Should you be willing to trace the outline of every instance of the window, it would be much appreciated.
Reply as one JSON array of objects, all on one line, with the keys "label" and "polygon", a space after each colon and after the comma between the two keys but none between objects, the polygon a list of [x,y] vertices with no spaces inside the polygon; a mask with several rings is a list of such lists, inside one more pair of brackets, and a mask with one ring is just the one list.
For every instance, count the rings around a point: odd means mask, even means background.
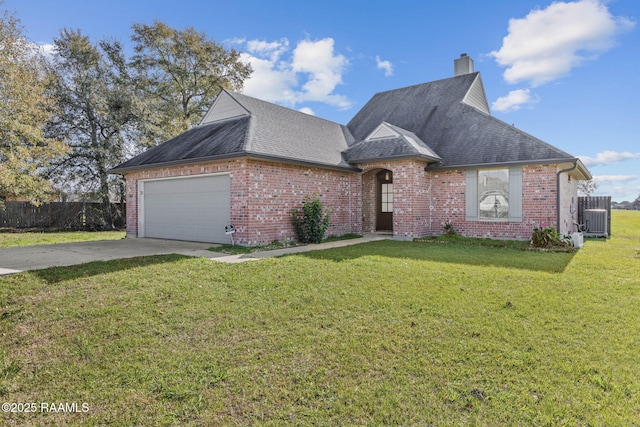
[{"label": "window", "polygon": [[384,182],[381,186],[381,212],[393,212],[393,183],[384,184]]},{"label": "window", "polygon": [[466,221],[499,221],[522,222],[522,170],[519,166],[510,168],[496,169],[466,170],[465,201]]},{"label": "window", "polygon": [[494,220],[507,219],[509,211],[509,169],[500,169],[498,170],[482,170],[478,171],[478,187],[479,219],[484,220]]}]

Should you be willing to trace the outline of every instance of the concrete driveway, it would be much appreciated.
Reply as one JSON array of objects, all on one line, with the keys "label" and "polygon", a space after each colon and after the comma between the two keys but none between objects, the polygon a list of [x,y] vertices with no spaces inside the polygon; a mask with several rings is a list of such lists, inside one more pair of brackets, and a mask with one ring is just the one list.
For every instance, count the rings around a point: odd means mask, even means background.
[{"label": "concrete driveway", "polygon": [[85,242],[4,248],[0,248],[0,275],[11,274],[29,270],[36,270],[59,266],[67,266],[96,261],[106,261],[115,259],[168,254],[177,254],[195,257],[201,257],[227,263],[236,263],[305,252],[315,250],[320,250],[341,247],[374,241],[391,239],[391,236],[372,233],[360,238],[285,248],[283,249],[234,255],[209,251],[206,250],[216,244],[144,238],[137,238],[118,240]]},{"label": "concrete driveway", "polygon": [[104,261],[122,258],[168,254],[178,254],[190,256],[211,258],[222,257],[226,255],[213,252],[207,250],[213,244],[143,238],[131,239],[85,242],[56,244],[5,248],[0,248],[0,275],[15,273],[28,270],[35,270],[58,266],[66,266],[96,261]]}]

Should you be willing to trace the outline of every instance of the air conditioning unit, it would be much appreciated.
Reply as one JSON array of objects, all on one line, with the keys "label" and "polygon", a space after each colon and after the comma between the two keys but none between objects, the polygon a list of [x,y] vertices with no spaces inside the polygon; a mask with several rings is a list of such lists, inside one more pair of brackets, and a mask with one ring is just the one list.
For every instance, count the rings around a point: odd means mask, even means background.
[{"label": "air conditioning unit", "polygon": [[586,229],[585,236],[590,237],[608,237],[608,211],[604,209],[586,209],[584,212],[584,221]]}]

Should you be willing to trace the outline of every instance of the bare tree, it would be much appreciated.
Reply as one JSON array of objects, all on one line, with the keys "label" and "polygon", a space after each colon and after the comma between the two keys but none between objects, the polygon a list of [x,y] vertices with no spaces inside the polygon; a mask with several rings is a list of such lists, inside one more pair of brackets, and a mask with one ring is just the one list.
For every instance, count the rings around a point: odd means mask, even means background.
[{"label": "bare tree", "polygon": [[597,183],[593,180],[580,180],[577,185],[578,187],[578,192],[588,197],[595,191],[598,187]]}]

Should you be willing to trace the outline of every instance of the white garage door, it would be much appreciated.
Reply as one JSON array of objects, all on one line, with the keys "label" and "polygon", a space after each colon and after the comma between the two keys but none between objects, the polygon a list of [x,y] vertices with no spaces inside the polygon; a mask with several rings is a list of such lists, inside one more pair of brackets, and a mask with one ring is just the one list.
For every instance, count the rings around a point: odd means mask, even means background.
[{"label": "white garage door", "polygon": [[147,181],[142,182],[141,194],[142,204],[139,212],[141,235],[145,237],[192,241],[226,243],[231,239],[224,233],[224,227],[230,223],[230,175],[217,175]]}]

